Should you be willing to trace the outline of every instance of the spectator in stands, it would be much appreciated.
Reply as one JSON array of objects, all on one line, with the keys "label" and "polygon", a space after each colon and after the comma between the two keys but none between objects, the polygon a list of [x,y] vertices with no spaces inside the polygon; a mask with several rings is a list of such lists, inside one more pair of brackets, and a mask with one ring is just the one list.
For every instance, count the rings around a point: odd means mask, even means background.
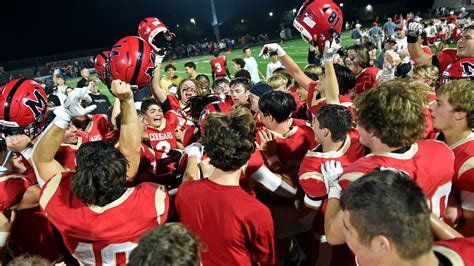
[{"label": "spectator in stands", "polygon": [[246,48],[243,48],[244,57],[245,65],[244,69],[245,69],[250,73],[251,77],[251,81],[255,84],[261,81],[260,77],[265,78],[261,73],[259,69],[258,70],[258,65],[255,59],[252,55],[252,50],[248,47],[244,47]]},{"label": "spectator in stands", "polygon": [[77,86],[76,87],[80,88],[85,87],[87,86],[86,82],[90,79],[90,75],[89,70],[85,67],[81,69],[81,74],[82,78],[77,82]]},{"label": "spectator in stands", "polygon": [[96,81],[92,80],[89,83],[89,88],[90,92],[89,94],[92,100],[92,104],[96,105],[97,107],[96,109],[91,112],[91,114],[107,114],[111,105],[110,101],[109,101],[108,97],[100,93],[98,86]]},{"label": "spectator in stands", "polygon": [[206,95],[211,93],[210,84],[210,80],[208,76],[204,74],[198,74],[195,79],[198,81],[201,86],[201,95]]},{"label": "spectator in stands", "polygon": [[234,72],[234,76],[239,70],[244,69],[245,65],[245,61],[243,59],[239,58],[233,58],[232,60],[233,62],[232,67]]},{"label": "spectator in stands", "polygon": [[166,223],[159,227],[152,230],[140,239],[138,246],[131,252],[128,265],[158,265],[167,266],[178,265],[197,266],[201,265],[200,252],[200,240],[195,236],[183,225],[179,223]]},{"label": "spectator in stands", "polygon": [[186,74],[188,75],[188,78],[193,79],[195,79],[197,75],[196,68],[196,64],[193,62],[186,62],[184,66]]},{"label": "spectator in stands", "polygon": [[165,66],[165,68],[166,76],[161,79],[160,82],[160,87],[166,94],[170,93],[176,95],[178,86],[183,79],[183,78],[177,75],[176,74],[176,68],[173,64],[169,64]]},{"label": "spectator in stands", "polygon": [[282,67],[282,63],[280,61],[278,56],[276,52],[271,52],[270,55],[271,62],[267,64],[266,75],[266,80],[268,80],[273,73],[274,70],[278,68]]},{"label": "spectator in stands", "polygon": [[385,36],[386,40],[388,38],[393,38],[395,36],[395,32],[396,24],[393,22],[391,17],[388,17],[387,20],[388,21],[384,24],[383,29]]}]

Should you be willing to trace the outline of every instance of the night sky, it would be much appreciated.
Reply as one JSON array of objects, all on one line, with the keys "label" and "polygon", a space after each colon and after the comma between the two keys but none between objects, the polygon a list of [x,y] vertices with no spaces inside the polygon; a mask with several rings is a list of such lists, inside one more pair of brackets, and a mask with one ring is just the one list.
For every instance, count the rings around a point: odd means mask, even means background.
[{"label": "night sky", "polygon": [[[173,31],[180,34],[180,39],[185,42],[196,38],[201,39],[206,36],[212,36],[210,0],[180,0],[162,1],[140,0],[84,0],[80,1],[70,0],[25,0],[16,0],[12,1],[4,1],[3,5],[7,5],[0,16],[1,44],[0,62],[90,49],[110,47],[123,36],[130,35],[137,35],[138,22],[145,17],[152,16],[159,18]],[[243,18],[247,22],[247,31],[262,32],[271,30],[278,31],[279,19],[284,16],[283,12],[300,7],[304,0],[215,0],[219,22],[223,23],[221,37],[231,36],[230,30]],[[369,0],[336,0],[337,3],[343,2],[347,5],[358,5],[371,3]],[[192,34],[187,34],[192,26],[188,20],[192,17],[196,19],[198,30]],[[390,2],[392,0],[372,0],[372,3]],[[267,16],[271,10],[276,15],[271,19]],[[416,1],[418,5],[432,0]]]}]

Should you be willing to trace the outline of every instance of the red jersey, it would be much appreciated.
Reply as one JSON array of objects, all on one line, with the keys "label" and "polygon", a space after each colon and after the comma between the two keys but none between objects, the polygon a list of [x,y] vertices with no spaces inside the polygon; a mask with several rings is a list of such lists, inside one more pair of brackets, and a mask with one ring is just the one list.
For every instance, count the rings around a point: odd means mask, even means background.
[{"label": "red jersey", "polygon": [[30,185],[29,181],[25,175],[17,174],[8,174],[0,176],[0,212],[3,212],[7,210],[12,206],[20,202],[22,198],[24,193]]},{"label": "red jersey", "polygon": [[453,48],[448,48],[443,50],[436,55],[437,59],[437,65],[434,63],[439,69],[439,73],[443,73],[449,65],[455,61],[457,57],[457,49]]},{"label": "red jersey", "polygon": [[[178,124],[178,119],[176,113],[173,111],[168,111],[163,116],[161,124],[159,128],[155,128],[147,125],[146,131],[149,135],[148,139],[155,151],[155,155],[158,160],[168,158],[170,150],[177,148],[176,135],[175,130]],[[158,172],[163,173],[168,172],[174,169],[171,165],[159,165],[158,163],[157,170]]]},{"label": "red jersey", "polygon": [[305,193],[310,199],[319,200],[325,197],[327,193],[323,177],[321,173],[321,163],[332,160],[341,162],[342,166],[345,168],[351,163],[364,156],[364,152],[365,148],[359,141],[360,136],[358,132],[352,129],[347,135],[343,145],[338,151],[325,152],[319,151],[318,147],[317,149],[308,151],[303,160],[298,174],[299,176],[299,182]]},{"label": "red jersey", "polygon": [[354,89],[351,94],[351,98],[354,99],[357,95],[362,93],[365,91],[378,86],[378,85],[382,71],[381,69],[374,67],[368,67],[356,76],[356,85]]},{"label": "red jersey", "polygon": [[196,181],[189,181],[181,184],[176,196],[176,207],[182,223],[193,232],[198,235],[203,244],[208,249],[201,252],[202,265],[254,265],[258,263],[262,265],[271,265],[276,264],[274,242],[274,233],[272,217],[269,209],[256,199],[245,192],[238,186],[227,186],[221,185],[207,179],[203,179]]},{"label": "red jersey", "polygon": [[194,125],[192,118],[187,110],[185,110],[186,106],[182,105],[176,96],[171,95],[167,95],[167,98],[172,109],[173,110],[175,111],[178,118],[178,123],[177,128],[182,131],[183,131],[188,127]]},{"label": "red jersey", "polygon": [[447,259],[451,264],[449,265],[457,265],[461,266],[468,265],[474,265],[474,257],[472,251],[474,244],[474,237],[465,238],[456,238],[444,241],[438,241],[434,243],[433,249],[435,254],[438,258],[441,256]]},{"label": "red jersey", "polygon": [[[317,113],[320,107],[324,105],[328,104],[326,98],[324,97],[320,97],[322,98],[317,98],[316,100],[312,102],[312,105],[310,109],[312,113]],[[348,97],[344,95],[339,95],[339,105],[341,105],[347,108],[352,112],[353,106],[352,100]]]},{"label": "red jersey", "polygon": [[[295,166],[299,167],[300,164],[308,150],[315,148],[317,144],[314,134],[313,130],[308,126],[292,126],[289,131],[283,134],[268,130],[274,134],[277,146],[277,156],[284,166],[287,167]],[[259,136],[257,133],[256,141],[258,144],[262,143]],[[267,130],[263,128],[259,130]]]},{"label": "red jersey", "polygon": [[361,158],[348,166],[341,177],[340,183],[344,190],[351,182],[363,175],[373,171],[380,167],[393,168],[406,172],[409,176],[413,178],[426,194],[429,200],[433,212],[439,217],[441,217],[446,207],[448,196],[451,190],[451,182],[454,171],[454,155],[444,143],[432,140],[422,140],[407,148],[406,151],[383,153],[372,153]]},{"label": "red jersey", "polygon": [[474,211],[474,133],[472,133],[464,139],[457,142],[450,146],[454,154],[455,158],[454,165],[453,190],[457,193],[460,198],[461,204],[461,208],[470,211]]},{"label": "red jersey", "polygon": [[216,78],[221,78],[227,76],[226,67],[226,58],[223,56],[220,57],[211,59],[210,62],[212,69],[212,70],[215,74]]},{"label": "red jersey", "polygon": [[239,183],[242,189],[248,193],[253,196],[257,196],[253,188],[252,182],[250,181],[251,177],[251,175],[257,171],[260,167],[265,167],[265,165],[263,157],[259,150],[255,149],[255,150],[250,157],[241,174],[240,178]]},{"label": "red jersey", "polygon": [[61,144],[55,156],[55,159],[68,171],[75,171],[76,167],[76,153],[79,148],[83,143],[83,141],[82,137],[78,137],[76,144]]},{"label": "red jersey", "polygon": [[88,124],[84,130],[77,130],[83,132],[85,137],[83,138],[85,142],[102,140],[110,130],[110,125],[107,119],[104,115],[100,114],[95,114],[96,115],[93,115]]},{"label": "red jersey", "polygon": [[127,189],[124,194],[112,202],[102,207],[96,206],[88,206],[71,192],[72,173],[64,173],[51,177],[42,188],[40,198],[40,207],[47,217],[56,227],[63,237],[66,247],[81,264],[92,265],[126,265],[127,256],[136,247],[140,237],[147,231],[164,223],[167,218],[169,206],[169,196],[157,184],[146,183]]}]

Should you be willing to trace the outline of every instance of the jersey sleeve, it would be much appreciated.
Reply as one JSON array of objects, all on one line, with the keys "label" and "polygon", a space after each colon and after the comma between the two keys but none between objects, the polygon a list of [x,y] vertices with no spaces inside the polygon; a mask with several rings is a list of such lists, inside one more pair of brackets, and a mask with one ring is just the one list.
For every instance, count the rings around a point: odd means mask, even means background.
[{"label": "jersey sleeve", "polygon": [[458,178],[454,182],[455,187],[460,191],[461,204],[461,208],[470,211],[474,211],[474,157],[471,157],[462,164],[458,172]]},{"label": "jersey sleeve", "polygon": [[24,193],[30,185],[27,179],[22,175],[6,175],[0,177],[0,213],[8,209],[15,204],[21,201],[22,197]]}]

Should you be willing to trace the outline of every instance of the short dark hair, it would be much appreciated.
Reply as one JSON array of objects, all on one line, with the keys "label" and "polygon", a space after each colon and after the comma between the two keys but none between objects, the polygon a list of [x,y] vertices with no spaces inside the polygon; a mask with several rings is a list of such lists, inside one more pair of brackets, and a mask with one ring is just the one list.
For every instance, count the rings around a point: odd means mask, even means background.
[{"label": "short dark hair", "polygon": [[170,69],[176,70],[176,67],[172,64],[167,64],[164,68],[165,71],[168,71]]},{"label": "short dark hair", "polygon": [[374,43],[370,41],[367,41],[362,44],[369,50],[369,51],[377,48],[375,44]]},{"label": "short dark hair", "polygon": [[200,266],[200,243],[197,237],[192,234],[185,226],[179,223],[166,223],[150,231],[140,239],[138,246],[132,251],[129,258],[128,265],[153,266],[161,266],[165,265],[170,266]]},{"label": "short dark hair", "polygon": [[291,114],[296,110],[296,102],[294,98],[291,94],[279,91],[271,91],[262,95],[259,100],[259,108],[261,113],[266,116],[271,115],[279,123],[283,122],[290,118]]},{"label": "short dark hair", "polygon": [[245,48],[244,46],[242,50],[243,52],[244,53],[245,53],[247,49],[248,50],[251,48],[247,46],[245,46]]},{"label": "short dark hair", "polygon": [[162,107],[161,103],[157,100],[153,98],[149,98],[151,99],[146,99],[142,101],[140,108],[140,109],[143,114],[145,114],[152,105],[156,105],[160,107]]},{"label": "short dark hair", "polygon": [[244,69],[242,69],[238,71],[235,74],[234,79],[239,78],[245,78],[249,80],[251,80],[251,76],[249,72],[246,70]]},{"label": "short dark hair", "polygon": [[197,80],[201,79],[202,78],[206,79],[209,83],[210,81],[210,80],[208,76],[204,74],[199,74],[194,78]]},{"label": "short dark hair", "polygon": [[196,69],[196,64],[193,62],[187,62],[184,64],[184,68],[185,67]]},{"label": "short dark hair", "polygon": [[226,78],[218,78],[220,79],[216,79],[213,84],[214,91],[219,85],[221,85],[223,83],[225,83],[229,85],[230,83],[230,81]]},{"label": "short dark hair", "polygon": [[126,180],[126,173],[128,165],[127,159],[114,147],[102,141],[95,141],[86,143],[81,145],[76,154],[77,168],[72,180],[72,191],[80,200],[89,205],[104,206],[118,198],[125,192],[124,184]]},{"label": "short dark hair", "polygon": [[190,108],[190,114],[195,124],[198,125],[199,118],[201,113],[205,107],[209,104],[213,102],[220,101],[220,98],[212,95],[199,95],[191,97],[188,100],[188,105]]},{"label": "short dark hair", "polygon": [[400,171],[385,170],[381,171],[376,170],[361,177],[350,184],[341,197],[341,208],[350,213],[350,221],[358,233],[360,241],[367,246],[374,237],[381,235],[386,237],[394,244],[399,255],[405,259],[415,259],[429,252],[432,247],[433,238],[430,221],[430,209],[423,191],[408,175]]},{"label": "short dark hair", "polygon": [[229,115],[221,113],[211,113],[206,120],[205,124],[205,128],[211,128],[214,130],[205,130],[203,135],[202,142],[210,159],[210,163],[217,168],[226,171],[234,171],[240,168],[247,163],[251,155],[255,149],[255,141],[257,129],[254,119],[250,111],[244,107],[239,107]]},{"label": "short dark hair", "polygon": [[234,78],[230,83],[230,87],[232,88],[238,85],[239,85],[243,86],[246,91],[249,91],[251,88],[251,83],[249,79],[241,77],[236,77],[238,78]]},{"label": "short dark hair", "polygon": [[339,94],[341,95],[345,95],[349,91],[355,87],[356,83],[356,77],[348,67],[338,64],[334,64],[334,68],[337,80],[339,87]]},{"label": "short dark hair", "polygon": [[327,128],[331,133],[331,141],[336,142],[344,141],[348,132],[352,126],[352,115],[350,111],[345,107],[340,105],[332,104],[328,104],[321,106],[318,110],[317,117],[319,124],[319,129]]},{"label": "short dark hair", "polygon": [[246,63],[245,62],[243,59],[239,58],[233,58],[232,61],[236,64],[240,66],[242,68],[244,68]]},{"label": "short dark hair", "polygon": [[213,56],[216,57],[217,57],[221,54],[220,53],[219,49],[215,49],[213,52]]}]

